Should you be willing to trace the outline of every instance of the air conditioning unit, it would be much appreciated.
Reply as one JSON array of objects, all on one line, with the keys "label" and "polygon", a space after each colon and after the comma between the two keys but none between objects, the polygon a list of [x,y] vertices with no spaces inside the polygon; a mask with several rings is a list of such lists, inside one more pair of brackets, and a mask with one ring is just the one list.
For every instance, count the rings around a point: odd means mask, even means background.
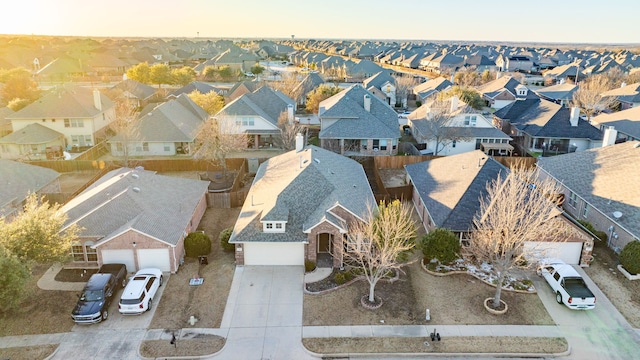
[{"label": "air conditioning unit", "polygon": [[373,148],[374,153],[375,152],[379,151],[379,148]]}]

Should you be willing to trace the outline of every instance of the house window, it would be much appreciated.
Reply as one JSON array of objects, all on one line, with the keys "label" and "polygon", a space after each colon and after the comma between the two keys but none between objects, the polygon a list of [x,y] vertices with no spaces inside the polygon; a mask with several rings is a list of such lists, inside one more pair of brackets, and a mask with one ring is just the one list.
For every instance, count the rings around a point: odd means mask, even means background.
[{"label": "house window", "polygon": [[587,218],[589,209],[589,204],[585,204],[582,215],[585,218]]},{"label": "house window", "polygon": [[568,203],[568,204],[574,208],[576,208],[577,202],[577,196],[575,193],[571,192],[569,196]]},{"label": "house window", "polygon": [[72,253],[73,261],[84,262],[84,246],[80,245],[81,244],[77,244],[72,246],[71,251],[72,249]]},{"label": "house window", "polygon": [[476,142],[475,149],[478,150],[481,148],[481,139],[476,139]]},{"label": "house window", "polygon": [[273,223],[266,223],[266,229],[273,229]]},{"label": "house window", "polygon": [[282,229],[282,224],[280,223],[276,223],[275,226],[276,229]]},{"label": "house window", "polygon": [[452,145],[453,148],[457,147],[456,146],[457,141],[455,140],[453,140]]},{"label": "house window", "polygon": [[97,249],[94,249],[90,247],[93,245],[93,242],[87,242],[89,243],[85,243],[85,249],[87,256],[87,261],[92,262],[96,262],[98,261],[97,256]]},{"label": "house window", "polygon": [[476,126],[477,116],[466,115],[464,119],[464,125],[467,126]]},{"label": "house window", "polygon": [[165,145],[164,147],[164,151],[167,152],[171,151],[170,150],[170,146],[169,145]]},{"label": "house window", "polygon": [[380,142],[380,140],[376,139],[374,139],[373,142],[373,150],[375,151],[379,150]]},{"label": "house window", "polygon": [[84,127],[84,121],[80,119],[64,119],[64,126],[67,128],[72,127],[70,128],[80,127]]},{"label": "house window", "polygon": [[380,140],[380,150],[387,150],[387,140]]},{"label": "house window", "polygon": [[252,118],[242,118],[242,125],[245,126],[254,126],[254,119]]},{"label": "house window", "polygon": [[149,146],[148,142],[143,142],[142,146],[143,150],[143,151],[148,152],[149,150]]}]

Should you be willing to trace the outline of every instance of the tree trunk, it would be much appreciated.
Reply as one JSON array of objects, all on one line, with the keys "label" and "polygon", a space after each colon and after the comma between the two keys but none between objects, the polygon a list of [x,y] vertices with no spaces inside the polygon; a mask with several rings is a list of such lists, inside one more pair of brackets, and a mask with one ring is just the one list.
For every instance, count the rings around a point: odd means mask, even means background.
[{"label": "tree trunk", "polygon": [[369,302],[374,303],[375,303],[375,290],[376,282],[370,282],[369,297]]},{"label": "tree trunk", "polygon": [[494,297],[493,304],[492,302],[493,308],[495,308],[496,309],[500,307],[500,302],[502,287],[505,275],[501,272],[498,276],[498,280],[496,290]]}]

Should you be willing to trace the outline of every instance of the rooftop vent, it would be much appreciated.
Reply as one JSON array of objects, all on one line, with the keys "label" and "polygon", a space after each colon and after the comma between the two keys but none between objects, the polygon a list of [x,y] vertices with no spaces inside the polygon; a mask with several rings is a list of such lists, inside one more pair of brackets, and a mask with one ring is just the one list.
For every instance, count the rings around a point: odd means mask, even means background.
[{"label": "rooftop vent", "polygon": [[617,220],[621,218],[623,214],[622,212],[618,211],[614,211],[613,214],[614,218]]},{"label": "rooftop vent", "polygon": [[133,187],[132,190],[137,193],[139,193],[141,189],[138,187]]},{"label": "rooftop vent", "polygon": [[137,173],[133,173],[132,176],[134,179],[139,179],[139,175]]}]

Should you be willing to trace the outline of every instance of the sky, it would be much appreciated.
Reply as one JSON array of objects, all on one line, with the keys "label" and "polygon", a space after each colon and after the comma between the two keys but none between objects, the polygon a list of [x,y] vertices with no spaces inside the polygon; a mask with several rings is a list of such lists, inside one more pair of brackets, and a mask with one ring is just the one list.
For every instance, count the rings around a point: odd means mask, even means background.
[{"label": "sky", "polygon": [[0,24],[0,34],[62,35],[96,37],[275,38],[290,38],[292,34],[298,39],[386,39],[521,42],[622,44],[640,43],[640,0],[538,0],[530,1],[506,0],[493,2],[477,0],[331,0],[309,1],[273,0],[102,0],[12,0],[1,2],[0,9],[4,16]]}]

